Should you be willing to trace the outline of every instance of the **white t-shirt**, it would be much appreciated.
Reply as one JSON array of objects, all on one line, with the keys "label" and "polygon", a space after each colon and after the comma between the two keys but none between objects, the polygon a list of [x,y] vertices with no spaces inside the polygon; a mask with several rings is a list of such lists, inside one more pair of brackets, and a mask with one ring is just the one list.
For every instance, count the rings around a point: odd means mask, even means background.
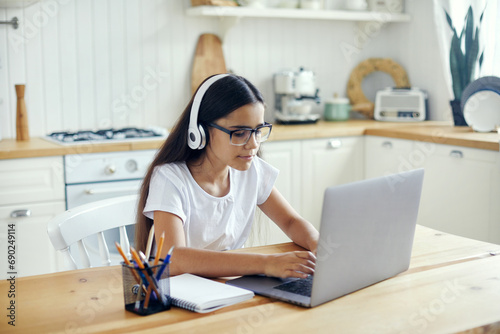
[{"label": "white t-shirt", "polygon": [[225,250],[242,248],[250,233],[256,206],[264,203],[270,195],[278,174],[278,170],[256,156],[249,169],[245,171],[239,171],[229,167],[230,187],[229,193],[222,197],[214,197],[203,190],[193,178],[187,166],[184,162],[166,164],[156,167],[151,178],[149,193],[143,213],[150,219],[154,219],[154,211],[162,211],[174,214],[182,219],[187,247],[216,250]]}]

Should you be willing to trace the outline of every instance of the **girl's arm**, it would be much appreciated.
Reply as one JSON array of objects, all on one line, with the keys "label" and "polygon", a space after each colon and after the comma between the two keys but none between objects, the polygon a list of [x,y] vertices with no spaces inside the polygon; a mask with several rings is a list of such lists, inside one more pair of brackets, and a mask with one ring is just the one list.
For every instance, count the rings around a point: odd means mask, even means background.
[{"label": "girl's arm", "polygon": [[274,186],[270,195],[266,201],[261,205],[259,207],[269,218],[275,222],[294,243],[313,252],[316,252],[319,238],[319,232],[307,221],[298,214]]},{"label": "girl's arm", "polygon": [[311,252],[303,251],[290,252],[278,254],[257,254],[224,252],[198,249],[186,247],[184,230],[180,218],[170,213],[159,211],[155,211],[154,215],[155,235],[157,241],[165,230],[165,239],[162,251],[161,257],[164,258],[171,246],[175,246],[170,267],[170,274],[175,275],[183,273],[190,273],[208,277],[217,277],[261,274],[277,277],[303,277],[314,273],[315,257]]}]

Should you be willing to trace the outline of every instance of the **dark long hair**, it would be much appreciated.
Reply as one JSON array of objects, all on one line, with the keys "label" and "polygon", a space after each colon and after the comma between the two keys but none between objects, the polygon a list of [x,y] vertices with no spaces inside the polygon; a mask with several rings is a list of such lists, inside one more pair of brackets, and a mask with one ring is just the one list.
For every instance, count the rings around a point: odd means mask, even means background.
[{"label": "dark long hair", "polygon": [[140,192],[135,230],[135,245],[136,249],[145,251],[149,231],[153,224],[153,220],[146,217],[142,214],[144,208],[148,197],[150,184],[153,171],[156,167],[167,163],[180,162],[190,162],[195,161],[203,156],[210,141],[207,125],[229,114],[235,110],[247,104],[264,103],[263,97],[257,88],[245,78],[234,75],[229,75],[214,82],[205,93],[201,102],[198,115],[198,123],[204,127],[206,136],[206,145],[204,149],[198,150],[194,150],[189,147],[187,143],[188,137],[188,129],[190,118],[191,108],[196,91],[162,146],[156,155],[143,180]]}]

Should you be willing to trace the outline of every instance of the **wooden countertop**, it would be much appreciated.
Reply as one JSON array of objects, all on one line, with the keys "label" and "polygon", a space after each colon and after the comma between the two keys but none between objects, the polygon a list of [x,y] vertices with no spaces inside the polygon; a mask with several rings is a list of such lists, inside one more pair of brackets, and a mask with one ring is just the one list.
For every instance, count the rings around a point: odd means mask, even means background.
[{"label": "wooden countertop", "polygon": [[[15,282],[15,327],[8,326],[9,314],[6,309],[12,299],[6,291],[13,288],[8,280],[0,281],[1,300],[4,308],[4,315],[0,328],[1,333],[34,332],[66,333],[71,332],[94,333],[141,333],[145,331],[159,333],[329,333],[333,332],[346,333],[497,333],[500,329],[500,255],[500,246],[439,232],[422,226],[417,226],[409,270],[389,279],[311,309],[303,308],[264,297],[258,296],[244,302],[205,314],[194,313],[178,308],[148,316],[139,316],[125,310],[120,266],[91,268],[36,276],[17,278]],[[287,243],[238,250],[239,252],[276,253],[300,249],[295,244]]]},{"label": "wooden countertop", "polygon": [[[412,123],[379,122],[372,120],[351,120],[346,122],[330,122],[320,121],[316,124],[304,125],[274,125],[270,140],[274,141],[285,140],[296,140],[335,137],[369,135],[424,141],[444,144],[499,151],[499,145],[500,137],[498,133],[484,133],[474,132],[470,127],[454,127],[450,122],[431,121]],[[65,155],[103,152],[158,149],[164,140],[141,141],[120,143],[91,144],[71,146],[65,146],[50,142],[42,138],[32,138],[28,141],[19,142],[14,139],[4,139],[0,141],[0,159],[7,159]]]}]

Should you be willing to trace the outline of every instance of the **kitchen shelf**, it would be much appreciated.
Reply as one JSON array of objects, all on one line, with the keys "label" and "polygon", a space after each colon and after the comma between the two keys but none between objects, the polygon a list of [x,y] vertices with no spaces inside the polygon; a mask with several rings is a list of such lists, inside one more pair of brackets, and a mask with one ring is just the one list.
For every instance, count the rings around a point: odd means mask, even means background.
[{"label": "kitchen shelf", "polygon": [[22,8],[27,7],[32,4],[39,1],[40,0],[0,0],[0,8]]},{"label": "kitchen shelf", "polygon": [[364,11],[332,10],[289,9],[281,8],[260,8],[212,6],[198,6],[188,8],[186,14],[190,16],[209,16],[222,18],[226,17],[231,18],[241,18],[245,17],[264,18],[279,18],[302,19],[327,20],[355,21],[362,22],[368,22],[373,21],[386,23],[387,22],[410,22],[410,15],[406,14]]}]

